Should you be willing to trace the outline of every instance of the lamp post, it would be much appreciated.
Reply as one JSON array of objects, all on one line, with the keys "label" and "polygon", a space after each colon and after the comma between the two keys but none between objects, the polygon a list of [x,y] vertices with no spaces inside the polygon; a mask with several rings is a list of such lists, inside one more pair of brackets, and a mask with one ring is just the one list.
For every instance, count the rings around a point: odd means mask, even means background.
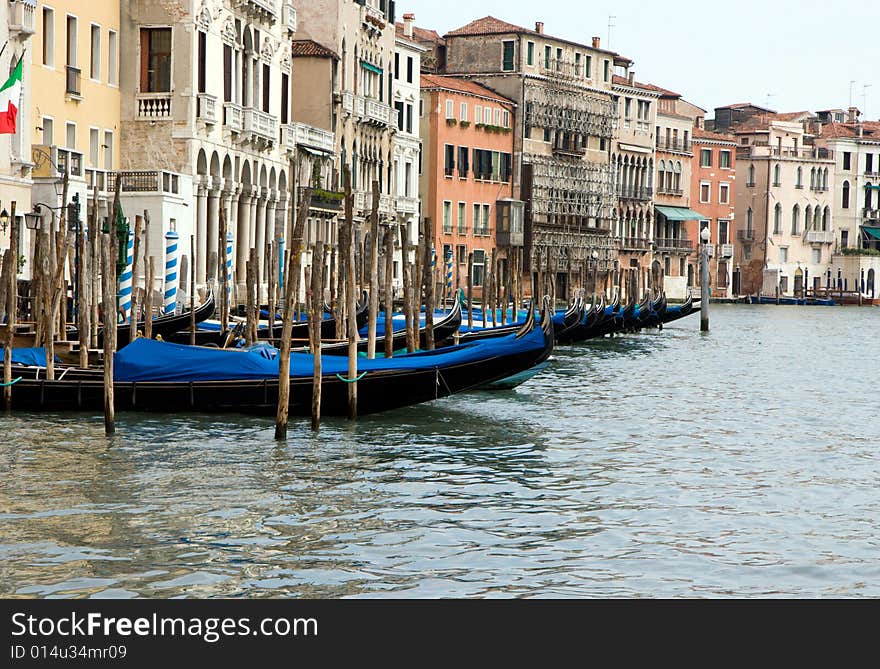
[{"label": "lamp post", "polygon": [[703,243],[700,254],[701,311],[701,332],[709,332],[709,265],[708,244],[710,237],[710,229],[707,227],[701,230],[700,237]]},{"label": "lamp post", "polygon": [[0,227],[5,234],[8,226],[9,220],[9,215],[8,211],[4,208],[0,213]]}]

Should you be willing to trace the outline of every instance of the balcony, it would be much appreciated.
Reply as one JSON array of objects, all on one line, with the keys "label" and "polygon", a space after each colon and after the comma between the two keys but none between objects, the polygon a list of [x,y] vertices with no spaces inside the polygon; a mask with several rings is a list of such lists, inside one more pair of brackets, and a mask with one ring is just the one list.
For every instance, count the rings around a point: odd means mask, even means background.
[{"label": "balcony", "polygon": [[876,221],[880,220],[880,209],[876,209],[864,208],[862,211],[862,218],[869,221]]},{"label": "balcony", "polygon": [[741,145],[737,147],[737,157],[763,158],[770,157],[821,160],[834,160],[834,152],[822,147],[772,147],[763,142],[759,142],[748,145]]},{"label": "balcony", "polygon": [[755,241],[755,231],[752,229],[747,229],[745,230],[738,230],[736,236],[738,241],[746,242],[750,243]]},{"label": "balcony", "polygon": [[199,93],[197,97],[197,119],[204,122],[209,125],[215,124],[217,120],[217,97],[206,93]]},{"label": "balcony", "polygon": [[104,170],[92,168],[85,168],[85,177],[87,188],[90,194],[96,187],[99,192],[107,192],[108,173]]},{"label": "balcony", "polygon": [[278,123],[276,118],[269,114],[254,108],[247,107],[242,109],[242,128],[244,133],[256,140],[267,144],[271,144],[278,140]]},{"label": "balcony", "polygon": [[232,0],[232,5],[242,10],[245,14],[254,19],[274,22],[277,18],[277,13],[276,0]]},{"label": "balcony", "polygon": [[224,112],[224,125],[228,127],[232,132],[239,133],[243,130],[242,112],[242,108],[239,104],[231,102],[225,102],[223,106]]},{"label": "balcony", "polygon": [[554,146],[552,150],[554,155],[559,156],[579,158],[583,157],[586,153],[586,147],[581,147],[571,145],[567,146]]},{"label": "balcony", "polygon": [[657,195],[674,196],[678,197],[682,197],[684,193],[682,189],[679,189],[663,186],[657,188]]},{"label": "balcony", "polygon": [[686,153],[691,153],[692,148],[691,142],[678,139],[673,139],[667,140],[664,138],[657,138],[656,147],[659,150]]},{"label": "balcony", "polygon": [[805,242],[809,243],[830,244],[835,242],[835,235],[833,231],[828,231],[812,230],[805,233]]},{"label": "balcony", "polygon": [[[129,171],[119,172],[121,179],[120,188],[122,192],[159,192],[180,195],[179,175],[175,173],[161,170],[142,170],[140,171]],[[117,172],[107,172],[107,190],[115,193]]]},{"label": "balcony", "polygon": [[170,120],[172,113],[172,95],[169,91],[160,93],[141,93],[136,95],[137,107],[137,118],[140,120]]},{"label": "balcony", "polygon": [[723,258],[729,258],[733,257],[734,253],[734,244],[720,244],[720,256]]},{"label": "balcony", "polygon": [[[338,213],[343,211],[344,205],[344,193],[337,191],[329,191],[321,189],[313,189],[311,195],[309,206],[311,210],[333,213]],[[301,201],[306,188],[300,187],[299,192],[299,200]]]},{"label": "balcony", "polygon": [[367,121],[381,126],[397,125],[397,111],[388,105],[370,98],[365,98],[365,116]]},{"label": "balcony", "polygon": [[[362,212],[362,215],[369,216],[372,210],[372,192],[364,191],[358,191],[354,193],[354,210]],[[392,203],[392,199],[390,195],[380,194],[379,205],[379,213],[389,215],[393,214]]]},{"label": "balcony", "polygon": [[689,252],[693,251],[694,245],[693,241],[685,238],[655,238],[655,244],[658,251],[673,252]]},{"label": "balcony", "polygon": [[21,39],[26,38],[35,33],[35,3],[31,4],[26,2],[15,2],[10,6],[9,27],[10,36],[17,36]]},{"label": "balcony", "polygon": [[618,186],[618,194],[619,198],[643,201],[649,201],[653,195],[653,189],[649,187],[629,186]]},{"label": "balcony", "polygon": [[403,196],[397,196],[395,199],[395,208],[398,213],[409,214],[417,214],[419,210],[419,198]]},{"label": "balcony", "polygon": [[863,176],[867,178],[880,178],[880,171],[874,170],[873,168],[867,169],[867,167],[863,175]]},{"label": "balcony", "polygon": [[649,238],[645,237],[620,237],[618,240],[618,248],[622,251],[648,251],[651,247],[651,242]]},{"label": "balcony", "polygon": [[297,31],[297,16],[295,7],[290,2],[286,2],[283,7],[282,13],[283,15],[283,23],[287,30],[292,34]]},{"label": "balcony", "polygon": [[306,146],[330,153],[335,153],[336,147],[335,133],[326,130],[317,128],[303,123],[293,123],[291,126],[294,138],[295,144],[301,146]]},{"label": "balcony", "polygon": [[82,99],[81,92],[81,70],[78,68],[67,64],[66,69],[66,87],[65,91],[66,95],[74,99]]},{"label": "balcony", "polygon": [[705,247],[708,253],[708,257],[711,258],[715,256],[716,249],[716,245],[711,243],[706,244],[700,244],[700,250]]},{"label": "balcony", "polygon": [[83,157],[81,153],[73,150],[53,145],[31,145],[31,159],[34,164],[32,174],[34,178],[48,178],[55,179],[65,173],[72,177],[83,177]]}]

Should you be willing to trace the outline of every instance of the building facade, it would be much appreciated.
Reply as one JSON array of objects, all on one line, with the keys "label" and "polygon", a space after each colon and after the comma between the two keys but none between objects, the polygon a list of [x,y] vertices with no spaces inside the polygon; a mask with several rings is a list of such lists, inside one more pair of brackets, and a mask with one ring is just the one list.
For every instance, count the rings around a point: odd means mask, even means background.
[{"label": "building facade", "polygon": [[[191,0],[172,5],[141,0],[123,1],[121,30],[126,48],[121,57],[123,90],[121,120],[124,169],[130,172],[125,190],[151,204],[151,253],[161,257],[162,235],[173,229],[184,239],[194,236],[196,283],[202,285],[219,279],[218,266],[226,256],[226,244],[219,239],[221,209],[232,239],[234,283],[242,287],[250,248],[257,251],[260,277],[267,277],[267,243],[284,237],[292,183],[290,156],[296,145],[290,114],[291,80],[290,41],[296,30],[296,11],[290,3],[269,3],[258,0]],[[190,256],[189,244],[184,243],[182,257]]]},{"label": "building facade", "polygon": [[[502,285],[507,285],[512,248],[522,244],[521,204],[513,199],[513,166],[515,106],[511,101],[473,82],[451,77],[425,74],[421,78],[423,151],[422,158],[421,193],[424,216],[432,218],[437,265],[446,271],[452,270],[451,284],[440,282],[446,293],[466,286],[469,254],[474,253],[473,283],[476,297],[481,297],[487,271],[495,267],[494,261],[499,259],[498,276]],[[486,123],[498,117],[498,124]]]},{"label": "building facade", "polygon": [[[0,225],[0,253],[9,248],[12,226],[17,226],[18,234],[17,257],[25,257],[22,273],[25,279],[30,276],[29,236],[23,222],[23,214],[32,210],[32,170],[31,143],[34,126],[32,122],[32,71],[33,56],[25,52],[32,47],[33,37],[38,24],[38,13],[36,0],[28,0],[24,2],[0,3],[0,43],[7,45],[0,59],[0,71],[4,82],[22,58],[23,82],[21,99],[15,102],[19,105],[15,134],[0,134],[0,216],[5,212],[9,218],[7,222]],[[12,202],[15,202],[15,219],[12,218]]]},{"label": "building facade", "polygon": [[[701,233],[704,227],[710,230],[708,246],[709,255],[710,293],[712,297],[730,298],[737,294],[739,277],[732,265],[734,254],[733,227],[735,220],[736,168],[736,143],[731,136],[711,132],[696,126],[692,134],[692,148],[693,152],[691,190],[692,208],[703,216],[697,221],[685,221],[686,238],[693,239],[700,250],[702,242]],[[698,253],[688,258],[687,274],[689,287],[701,286],[700,259]]]},{"label": "building facade", "polygon": [[[523,272],[542,282],[541,292],[553,293],[561,299],[571,297],[574,289],[587,288],[596,273],[603,287],[610,278],[617,252],[611,231],[614,210],[617,203],[610,153],[617,122],[617,108],[613,98],[612,83],[616,53],[601,49],[598,36],[587,45],[547,35],[541,22],[532,31],[491,17],[483,17],[445,35],[445,74],[472,80],[515,102],[518,112],[514,134],[514,192],[526,203],[523,263]],[[499,126],[499,119],[483,117],[484,124]]]}]

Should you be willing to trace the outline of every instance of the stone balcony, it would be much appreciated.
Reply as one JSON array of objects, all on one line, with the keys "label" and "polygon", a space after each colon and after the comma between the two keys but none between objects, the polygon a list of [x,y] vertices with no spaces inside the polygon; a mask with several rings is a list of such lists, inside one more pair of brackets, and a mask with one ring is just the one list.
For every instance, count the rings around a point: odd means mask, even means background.
[{"label": "stone balcony", "polygon": [[107,187],[108,192],[115,192],[117,173],[121,178],[121,192],[158,192],[174,194],[180,194],[180,174],[161,170],[140,170],[138,171],[108,172],[106,175]]},{"label": "stone balcony", "polygon": [[805,233],[805,242],[809,243],[830,244],[835,241],[835,233],[830,230],[812,230]]},{"label": "stone balcony", "polygon": [[417,214],[419,210],[419,198],[402,196],[397,196],[395,199],[395,208],[398,213],[409,214]]},{"label": "stone balcony", "polygon": [[293,123],[288,126],[291,137],[295,145],[308,147],[333,154],[336,150],[336,141],[335,134],[330,131],[314,127],[303,123]]},{"label": "stone balcony", "polygon": [[243,130],[242,108],[239,104],[231,102],[225,102],[223,106],[224,112],[224,125],[230,129],[233,133],[239,133]]},{"label": "stone balcony", "polygon": [[719,244],[720,250],[720,256],[723,258],[729,258],[733,257],[734,253],[734,245],[729,243],[725,244]]},{"label": "stone balcony", "polygon": [[292,3],[286,1],[282,9],[284,27],[291,33],[296,33],[297,29],[297,15],[296,10]]},{"label": "stone balcony", "polygon": [[[354,194],[354,207],[355,213],[359,211],[365,216],[370,216],[372,205],[372,193],[367,191],[356,191]],[[379,203],[379,214],[390,215],[394,213],[392,205],[392,196],[381,193]]]},{"label": "stone balcony", "polygon": [[342,102],[343,112],[349,116],[353,116],[364,122],[384,127],[397,126],[398,118],[398,112],[393,107],[374,99],[361,96],[346,91],[342,95]]},{"label": "stone balcony", "polygon": [[272,144],[278,140],[278,122],[276,117],[251,107],[246,107],[242,109],[242,130],[244,135],[259,143]]},{"label": "stone balcony", "polygon": [[142,120],[170,120],[172,116],[172,95],[169,91],[160,93],[140,93],[136,95],[137,113],[137,119]]},{"label": "stone balcony", "polygon": [[651,247],[651,240],[647,237],[640,237],[620,237],[618,240],[618,246],[621,251],[648,251]]},{"label": "stone balcony", "polygon": [[277,0],[232,0],[232,5],[240,10],[251,18],[264,21],[273,22],[277,20],[278,12],[278,4]]},{"label": "stone balcony", "polygon": [[207,124],[212,125],[217,122],[217,97],[206,93],[199,93],[197,97],[197,107],[196,114],[197,120],[205,122]]},{"label": "stone balcony", "polygon": [[693,241],[685,238],[656,238],[655,244],[658,251],[673,252],[680,252],[689,253],[693,251],[694,247]]},{"label": "stone balcony", "polygon": [[25,2],[13,2],[9,9],[9,30],[10,36],[17,36],[21,39],[25,39],[29,36],[35,33],[35,6]]}]

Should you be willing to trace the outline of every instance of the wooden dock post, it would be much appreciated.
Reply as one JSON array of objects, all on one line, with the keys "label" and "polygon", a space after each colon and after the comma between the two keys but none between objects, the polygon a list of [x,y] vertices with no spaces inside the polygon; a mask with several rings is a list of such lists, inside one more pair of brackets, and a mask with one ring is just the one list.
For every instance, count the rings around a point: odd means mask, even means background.
[{"label": "wooden dock post", "polygon": [[267,271],[268,329],[268,338],[272,340],[274,333],[277,283],[277,277],[275,276],[277,269],[277,243],[269,242],[267,246],[267,250],[268,262]]},{"label": "wooden dock post", "polygon": [[154,257],[151,254],[148,259],[147,270],[145,285],[146,291],[144,309],[145,313],[144,336],[148,339],[152,339],[153,311],[153,306],[154,292],[153,288],[155,277]]},{"label": "wooden dock post", "polygon": [[6,410],[10,410],[12,405],[12,378],[11,373],[12,357],[15,335],[17,308],[17,286],[18,264],[17,250],[18,246],[18,226],[15,222],[16,201],[12,201],[10,206],[11,212],[10,217],[13,222],[10,234],[10,244],[7,254],[8,264],[7,277],[6,309],[7,321],[7,335],[4,348],[3,373],[3,390],[4,406]]},{"label": "wooden dock post", "polygon": [[420,324],[420,314],[424,298],[424,273],[423,262],[425,255],[425,246],[424,223],[422,220],[419,224],[419,231],[417,237],[417,244],[414,250],[413,275],[411,286],[412,293],[411,306],[412,311],[414,346],[421,349]]},{"label": "wooden dock post", "polygon": [[318,431],[320,424],[321,394],[322,388],[321,330],[323,318],[323,279],[325,260],[325,247],[323,241],[318,240],[312,256],[309,320],[310,348],[313,355],[313,381],[311,411],[311,431]]},{"label": "wooden dock post", "polygon": [[103,308],[104,316],[103,320],[104,412],[105,434],[111,437],[115,432],[115,410],[113,376],[117,329],[117,309],[116,260],[118,252],[115,218],[119,209],[120,190],[122,175],[116,172],[116,184],[112,213],[108,222],[108,233],[103,240]]},{"label": "wooden dock post", "polygon": [[470,251],[468,255],[467,282],[467,297],[468,305],[467,314],[468,330],[473,330],[473,268],[474,256],[473,251]]},{"label": "wooden dock post", "polygon": [[369,276],[368,280],[369,292],[369,309],[367,359],[374,359],[376,351],[376,340],[379,299],[378,280],[378,259],[379,211],[380,193],[378,181],[372,181],[372,202],[370,218],[370,230],[369,234],[370,240],[369,249],[364,251],[369,253]]},{"label": "wooden dock post", "polygon": [[[282,312],[283,321],[282,334],[280,345],[279,364],[278,406],[276,416],[275,440],[286,440],[288,431],[290,390],[290,357],[293,309],[295,298],[294,291],[297,284],[296,279],[301,267],[301,252],[302,236],[311,200],[311,188],[304,187],[301,194],[302,199],[294,221],[290,226],[290,246],[287,252],[287,261],[284,274],[285,284],[284,300]],[[292,219],[294,215],[294,208],[291,202],[290,213]]]},{"label": "wooden dock post", "polygon": [[[140,251],[140,235],[143,223],[143,219],[140,215],[136,215],[135,219],[133,247],[132,274],[131,302],[129,336],[129,343],[134,341],[137,337],[138,327],[138,312],[137,291],[138,269],[138,263]],[[145,298],[147,284],[145,280]],[[146,252],[145,254],[145,267],[146,265]]]},{"label": "wooden dock post", "polygon": [[89,255],[87,251],[86,234],[83,230],[82,219],[78,222],[76,245],[79,262],[79,266],[77,270],[77,329],[79,344],[79,368],[87,368],[89,359],[90,327],[91,318],[90,307],[90,294],[91,294],[89,277],[92,273],[97,274],[89,260]]},{"label": "wooden dock post", "polygon": [[356,271],[354,241],[353,198],[350,175],[346,169],[345,180],[345,225],[348,230],[347,237],[349,242],[347,250],[346,309],[347,318],[348,352],[348,420],[354,420],[357,416],[357,350],[358,332],[355,309],[355,275]]},{"label": "wooden dock post", "polygon": [[425,296],[426,350],[432,350],[435,348],[433,315],[434,305],[434,274],[432,264],[432,255],[433,237],[432,220],[429,216],[424,218],[425,234],[425,253],[423,261],[423,281],[425,289]]},{"label": "wooden dock post", "polygon": [[221,332],[228,334],[230,307],[229,300],[227,264],[227,232],[226,207],[221,205],[219,209],[217,275],[219,287]]},{"label": "wooden dock post", "polygon": [[90,301],[90,321],[88,347],[96,349],[98,346],[98,339],[99,305],[101,293],[100,277],[102,272],[101,251],[101,232],[98,226],[98,185],[93,188],[93,204],[89,227],[89,264],[90,290],[91,294]]},{"label": "wooden dock post", "polygon": [[384,349],[385,357],[389,358],[393,357],[394,342],[393,331],[393,265],[394,243],[394,232],[393,223],[384,227],[385,265],[384,290],[385,296],[385,345]]},{"label": "wooden dock post", "polygon": [[409,260],[410,246],[407,225],[405,222],[399,225],[398,229],[400,237],[401,257],[401,270],[403,301],[403,308],[405,323],[407,352],[415,352],[415,338],[413,332],[413,314],[412,310],[413,292],[413,286],[412,267]]},{"label": "wooden dock post", "polygon": [[190,268],[189,267],[190,275],[189,295],[190,309],[190,345],[195,345],[196,339],[195,304],[196,285],[195,284],[196,252],[194,240],[194,235],[190,235],[191,239]]}]

